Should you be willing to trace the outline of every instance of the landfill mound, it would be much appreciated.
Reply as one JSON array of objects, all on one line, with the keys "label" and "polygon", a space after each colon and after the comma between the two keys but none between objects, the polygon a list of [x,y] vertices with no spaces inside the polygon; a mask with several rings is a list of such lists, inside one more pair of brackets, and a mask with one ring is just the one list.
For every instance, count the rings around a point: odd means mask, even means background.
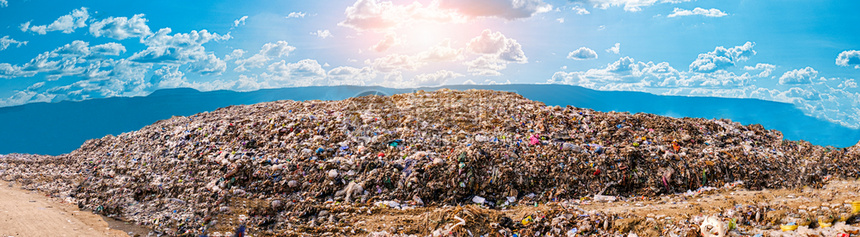
[{"label": "landfill mound", "polygon": [[[590,226],[573,233],[624,234],[645,223],[645,217],[616,216],[574,215],[570,206],[557,204],[596,201],[626,201],[670,195],[694,195],[716,189],[740,187],[751,190],[812,187],[819,188],[831,181],[860,178],[860,144],[847,148],[815,146],[805,141],[785,141],[779,131],[766,129],[757,124],[745,126],[725,119],[673,118],[641,113],[598,112],[588,109],[544,105],[510,92],[478,90],[459,91],[445,90],[383,96],[367,96],[338,101],[280,101],[223,108],[186,117],[173,117],[132,132],[90,140],[69,154],[57,156],[8,155],[0,157],[0,177],[46,193],[98,213],[133,222],[170,236],[226,233],[244,224],[252,235],[358,235],[379,234],[355,224],[367,216],[395,211],[422,212],[406,223],[423,226],[403,234],[432,235],[463,235],[568,232],[575,226]],[[501,215],[497,211],[549,204],[556,207],[553,215],[517,217]]]}]

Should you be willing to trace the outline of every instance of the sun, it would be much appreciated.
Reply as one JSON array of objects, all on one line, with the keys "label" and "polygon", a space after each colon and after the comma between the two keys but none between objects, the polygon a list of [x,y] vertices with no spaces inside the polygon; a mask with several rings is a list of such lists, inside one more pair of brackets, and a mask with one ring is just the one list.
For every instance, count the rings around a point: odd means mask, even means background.
[{"label": "sun", "polygon": [[432,22],[416,22],[413,24],[403,26],[396,32],[401,41],[403,47],[407,49],[416,50],[424,50],[439,44],[449,38],[453,42],[464,42],[468,40],[470,36],[473,36],[481,30],[472,25]]}]

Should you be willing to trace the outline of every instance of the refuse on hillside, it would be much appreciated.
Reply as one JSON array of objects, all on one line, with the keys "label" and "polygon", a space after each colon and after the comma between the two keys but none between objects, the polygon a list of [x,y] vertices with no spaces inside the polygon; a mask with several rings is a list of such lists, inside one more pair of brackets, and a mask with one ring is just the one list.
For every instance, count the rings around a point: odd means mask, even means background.
[{"label": "refuse on hillside", "polygon": [[[59,156],[7,155],[0,158],[0,177],[77,204],[82,208],[134,222],[169,235],[212,233],[214,226],[238,226],[246,223],[249,233],[312,233],[368,234],[372,232],[352,229],[345,219],[363,213],[431,207],[475,205],[492,210],[539,203],[577,201],[613,202],[669,194],[686,193],[688,197],[713,189],[741,187],[753,190],[781,188],[821,187],[830,180],[860,177],[858,147],[842,148],[815,146],[805,141],[784,141],[781,133],[756,124],[746,126],[727,120],[688,118],[678,119],[640,113],[599,112],[573,107],[548,106],[509,92],[475,90],[461,91],[444,90],[388,96],[367,96],[338,101],[281,101],[229,107],[185,117],[173,117],[132,132],[90,140],[71,153]],[[495,225],[502,235],[510,236],[513,230],[560,234],[628,232],[616,223],[623,218],[566,211],[564,215],[536,214],[529,219],[484,220],[481,224]],[[456,214],[448,218],[450,225],[435,226],[431,234],[462,235],[464,230],[480,229],[472,216]],[[695,232],[724,234],[713,218],[710,230],[698,229],[703,220],[678,227]],[[225,218],[242,212],[245,218]],[[753,220],[747,211],[744,220]]]}]

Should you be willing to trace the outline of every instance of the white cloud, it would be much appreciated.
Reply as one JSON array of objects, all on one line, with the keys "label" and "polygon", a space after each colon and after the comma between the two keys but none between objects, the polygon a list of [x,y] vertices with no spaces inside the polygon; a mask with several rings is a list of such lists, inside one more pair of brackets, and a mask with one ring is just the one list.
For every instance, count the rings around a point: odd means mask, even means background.
[{"label": "white cloud", "polygon": [[590,14],[590,12],[584,8],[577,6],[575,6],[570,9],[576,13],[576,14],[581,15],[586,15]]},{"label": "white cloud", "polygon": [[686,16],[699,15],[707,17],[723,17],[729,15],[716,8],[706,9],[697,7],[692,10],[688,10],[679,8],[675,8],[673,12],[666,16],[670,18],[681,16]]},{"label": "white cloud", "polygon": [[287,63],[283,60],[274,63],[268,66],[268,71],[273,73],[273,74],[282,78],[293,78],[316,77],[324,77],[326,72],[319,63],[315,60],[307,59],[303,59],[296,63]]},{"label": "white cloud", "polygon": [[247,52],[241,49],[234,49],[230,54],[226,55],[224,60],[227,61],[240,58]]},{"label": "white cloud", "polygon": [[192,84],[188,82],[186,78],[184,73],[180,71],[178,66],[174,65],[166,65],[158,69],[153,72],[153,76],[151,77],[149,82],[154,86],[158,88],[171,88],[192,87]]},{"label": "white cloud", "polygon": [[376,71],[388,74],[402,70],[413,71],[432,62],[458,61],[463,59],[463,48],[457,49],[450,47],[450,39],[445,39],[440,43],[414,55],[396,54],[391,54],[371,60],[365,60],[365,64],[369,65]]},{"label": "white cloud", "polygon": [[322,80],[326,77],[326,72],[316,60],[308,59],[304,59],[294,63],[287,63],[283,60],[274,63],[268,66],[267,70],[273,74],[264,73],[260,76],[269,80],[273,80],[280,83],[285,83],[292,86],[302,86],[321,85]]},{"label": "white cloud", "polygon": [[597,53],[593,50],[586,47],[582,47],[578,49],[569,53],[567,57],[568,59],[581,60],[586,60],[597,59],[598,57]]},{"label": "white cloud", "polygon": [[564,23],[565,19],[563,18],[557,18],[556,21],[558,21],[560,23]]},{"label": "white cloud", "polygon": [[858,88],[858,85],[854,79],[848,79],[839,84],[838,87],[841,88]]},{"label": "white cloud", "polygon": [[153,34],[142,39],[147,48],[139,52],[134,53],[128,60],[140,63],[158,63],[181,64],[189,64],[191,71],[206,75],[207,74],[219,74],[226,69],[226,63],[210,52],[206,52],[205,47],[202,45],[211,41],[221,41],[230,39],[231,35],[220,35],[216,33],[210,33],[206,30],[199,31],[194,30],[189,33],[179,33],[171,35],[171,28],[164,28]]},{"label": "white cloud", "polygon": [[471,39],[466,48],[470,52],[481,55],[481,56],[464,64],[468,67],[468,71],[473,75],[495,76],[502,75],[498,71],[506,68],[508,63],[527,63],[528,59],[525,55],[521,45],[516,40],[505,37],[501,32],[493,32],[486,28],[481,35]]},{"label": "white cloud", "polygon": [[25,23],[21,25],[22,31],[25,26],[29,26],[28,31],[29,30],[38,34],[45,34],[51,31],[61,31],[67,34],[72,33],[79,28],[86,27],[87,23],[86,23],[89,18],[89,14],[86,7],[81,7],[83,8],[73,10],[72,12],[66,15],[60,17],[52,23],[46,26],[44,25],[30,26],[29,22]]},{"label": "white cloud", "polygon": [[423,61],[435,62],[452,61],[463,60],[463,49],[457,49],[450,47],[450,39],[446,39],[438,45],[432,47],[426,51],[422,52],[418,54],[418,58]]},{"label": "white cloud", "polygon": [[[11,105],[40,101],[49,102],[56,102],[66,100],[80,100],[119,96],[133,96],[144,95],[149,84],[143,78],[149,66],[124,60],[103,59],[103,60],[96,59],[81,61],[79,57],[74,57],[67,55],[62,58],[62,66],[50,69],[54,71],[46,71],[49,75],[60,74],[65,75],[73,73],[83,79],[61,86],[57,86],[45,89],[41,94],[31,90],[44,88],[45,83],[36,83],[24,91],[19,91],[14,95],[6,99],[0,99],[0,104]],[[67,44],[64,48],[69,53],[75,51],[84,53],[85,42]],[[70,67],[66,62],[81,64],[89,64],[82,67]],[[106,68],[109,72],[102,71],[101,68]]]},{"label": "white cloud", "polygon": [[19,29],[23,32],[25,32],[29,30],[30,28],[29,29],[31,22],[32,21],[27,21],[27,22],[20,24]]},{"label": "white cloud", "polygon": [[571,0],[574,2],[592,3],[595,8],[606,9],[610,7],[616,7],[623,6],[625,11],[634,12],[641,11],[643,7],[647,7],[655,4],[662,3],[677,3],[693,1],[694,0]]},{"label": "white cloud", "polygon": [[306,15],[306,13],[300,12],[291,12],[284,18],[304,18]]},{"label": "white cloud", "polygon": [[606,49],[606,52],[615,54],[619,54],[620,52],[620,43],[615,43],[614,46],[608,49]]},{"label": "white cloud", "polygon": [[246,71],[250,68],[259,68],[265,65],[265,63],[276,58],[287,57],[290,53],[296,49],[295,47],[288,45],[288,42],[284,41],[278,41],[274,43],[267,43],[263,45],[260,51],[256,54],[244,59],[238,59],[234,62],[238,65],[234,70],[240,72]]},{"label": "white cloud", "polygon": [[757,54],[753,49],[755,43],[751,42],[747,42],[741,46],[736,46],[728,49],[721,46],[716,47],[714,51],[698,55],[698,57],[689,67],[691,71],[698,72],[713,72],[718,70],[722,70],[735,65],[738,62],[747,60],[751,56]]},{"label": "white cloud", "polygon": [[849,66],[853,65],[855,68],[860,69],[860,50],[850,50],[848,51],[844,51],[839,54],[836,60],[836,65],[843,66]]},{"label": "white cloud", "polygon": [[379,52],[383,52],[396,45],[400,44],[400,40],[394,32],[390,32],[385,35],[383,39],[371,48],[373,50]]},{"label": "white cloud", "polygon": [[624,90],[645,91],[672,88],[739,88],[749,85],[751,80],[748,74],[739,75],[723,71],[719,71],[711,73],[681,72],[672,67],[666,62],[655,63],[651,62],[637,62],[629,57],[624,57],[610,64],[603,68],[577,72],[556,72],[548,82],[553,83],[560,83],[577,85],[600,90]]},{"label": "white cloud", "polygon": [[779,84],[786,85],[807,84],[811,84],[813,79],[816,79],[818,75],[818,71],[810,67],[806,67],[801,69],[797,69],[785,72],[779,79]]},{"label": "white cloud", "polygon": [[15,45],[16,47],[20,47],[26,45],[27,45],[28,41],[21,41],[15,40],[11,38],[8,35],[1,38],[0,39],[0,51],[2,51],[6,49],[11,45]]},{"label": "white cloud", "polygon": [[486,28],[479,37],[472,38],[466,47],[472,52],[480,54],[495,54],[499,59],[511,62],[523,63],[527,63],[528,60],[524,53],[520,44],[516,40],[505,37],[501,32],[493,32]]},{"label": "white cloud", "polygon": [[125,52],[126,52],[126,48],[122,45],[118,43],[111,42],[103,44],[94,46],[89,49],[93,53],[103,55],[117,56]]},{"label": "white cloud", "polygon": [[345,66],[340,66],[342,67],[337,67],[328,71],[327,75],[329,80],[329,85],[363,85],[367,82],[377,77],[377,74],[372,68],[368,67],[357,68]]},{"label": "white cloud", "polygon": [[44,73],[47,80],[55,80],[67,76],[78,76],[84,78],[96,78],[108,76],[102,68],[111,68],[117,63],[112,59],[105,59],[105,56],[116,56],[125,51],[125,47],[117,43],[108,43],[89,47],[89,43],[83,41],[77,40],[59,47],[51,51],[44,52],[22,65],[13,65],[6,63],[0,63],[0,78],[26,77],[30,77],[40,73]]},{"label": "white cloud", "polygon": [[331,31],[328,30],[318,30],[315,32],[311,32],[310,34],[318,37],[323,39],[334,36],[329,32]]},{"label": "white cloud", "polygon": [[132,37],[138,37],[142,38],[152,34],[152,33],[146,23],[148,19],[145,19],[143,14],[136,14],[130,19],[123,17],[109,17],[99,21],[93,22],[90,26],[89,33],[96,37],[100,37],[103,36],[115,39],[121,40]]},{"label": "white cloud", "polygon": [[53,54],[58,54],[62,56],[86,56],[90,55],[90,50],[88,46],[90,43],[82,41],[76,40],[71,43],[60,47],[53,51]]},{"label": "white cloud", "polygon": [[449,80],[455,78],[464,76],[464,75],[450,71],[446,70],[441,70],[433,73],[423,74],[416,75],[414,80],[416,85],[421,86],[436,86],[445,84]]},{"label": "white cloud", "polygon": [[234,24],[233,27],[244,26],[248,17],[249,16],[243,16],[238,19],[234,20]]},{"label": "white cloud", "polygon": [[537,14],[551,11],[554,8],[541,0],[456,0],[440,0],[439,4],[441,8],[457,9],[459,13],[472,17],[498,17],[510,20],[520,18],[525,18],[533,16]]},{"label": "white cloud", "polygon": [[473,75],[488,76],[498,76],[503,75],[498,71],[505,69],[507,66],[507,62],[504,61],[493,55],[483,55],[473,60],[465,63],[466,66],[468,66],[468,72]]},{"label": "white cloud", "polygon": [[389,73],[395,71],[406,70],[413,71],[426,64],[425,62],[421,61],[419,57],[417,56],[398,54],[391,54],[383,57],[372,60],[366,60],[365,63],[371,66],[374,70],[385,73]]},{"label": "white cloud", "polygon": [[745,65],[744,70],[750,71],[761,70],[761,72],[756,76],[759,77],[769,77],[775,69],[777,67],[774,65],[763,63],[759,63],[755,65],[755,67],[750,66],[746,66]]},{"label": "white cloud", "polygon": [[0,0],[0,7],[8,7],[8,3],[7,0]]}]

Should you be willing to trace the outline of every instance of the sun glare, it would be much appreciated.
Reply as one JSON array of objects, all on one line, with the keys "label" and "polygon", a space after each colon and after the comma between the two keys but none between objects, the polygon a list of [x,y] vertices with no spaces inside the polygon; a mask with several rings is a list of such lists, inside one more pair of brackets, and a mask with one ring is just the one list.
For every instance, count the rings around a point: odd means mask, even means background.
[{"label": "sun glare", "polygon": [[404,48],[410,50],[424,50],[437,45],[447,39],[451,39],[452,43],[464,44],[471,38],[480,34],[481,28],[470,25],[445,23],[422,22],[408,26],[404,26],[397,32],[402,41]]}]

